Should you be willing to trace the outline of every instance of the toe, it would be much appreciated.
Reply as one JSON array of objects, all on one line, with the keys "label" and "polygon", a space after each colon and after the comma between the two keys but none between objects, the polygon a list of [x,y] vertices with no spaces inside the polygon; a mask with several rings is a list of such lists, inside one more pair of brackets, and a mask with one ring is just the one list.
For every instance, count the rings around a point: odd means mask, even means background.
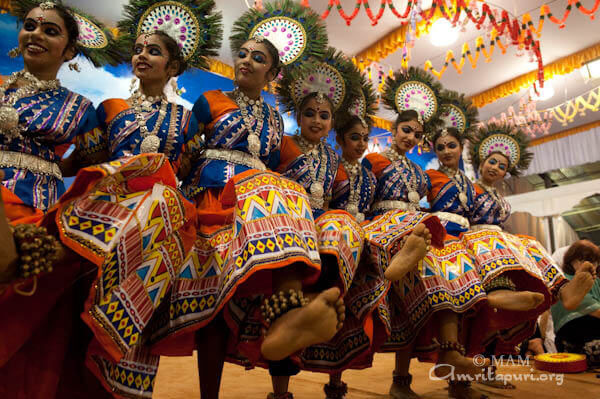
[{"label": "toe", "polygon": [[331,304],[335,304],[339,298],[340,296],[340,289],[336,287],[334,287],[324,291],[321,295],[318,295],[321,297],[327,302]]}]

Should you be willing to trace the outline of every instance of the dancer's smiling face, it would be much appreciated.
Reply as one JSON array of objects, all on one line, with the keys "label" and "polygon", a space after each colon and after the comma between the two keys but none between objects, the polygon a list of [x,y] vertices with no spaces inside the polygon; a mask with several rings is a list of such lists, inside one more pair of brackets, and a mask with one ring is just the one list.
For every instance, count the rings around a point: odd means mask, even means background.
[{"label": "dancer's smiling face", "polygon": [[29,12],[26,17],[18,36],[19,48],[23,56],[25,65],[27,70],[33,73],[40,70],[51,71],[57,71],[64,62],[70,60],[75,56],[76,50],[70,43],[69,32],[63,19],[57,11],[52,9],[46,10],[36,7]]},{"label": "dancer's smiling face", "polygon": [[438,138],[434,144],[434,148],[436,155],[443,166],[456,170],[458,168],[462,151],[462,146],[457,138],[449,134]]},{"label": "dancer's smiling face", "polygon": [[368,126],[364,126],[359,120],[346,131],[342,135],[338,135],[336,139],[341,148],[344,159],[353,162],[357,161],[362,157],[368,146],[369,138],[369,130]]},{"label": "dancer's smiling face", "polygon": [[171,58],[168,49],[160,35],[156,34],[142,34],[136,40],[131,61],[134,74],[143,82],[154,82],[158,81],[163,82],[163,86],[172,77],[176,76],[179,68],[176,62],[170,62]]},{"label": "dancer's smiling face", "polygon": [[318,143],[322,138],[327,136],[332,128],[333,122],[333,113],[331,103],[325,99],[318,101],[316,97],[312,97],[305,102],[302,107],[297,121],[300,128],[302,137],[312,143]]},{"label": "dancer's smiling face", "polygon": [[399,122],[396,128],[394,139],[397,149],[401,154],[405,154],[406,152],[410,150],[422,140],[423,136],[423,126],[416,120],[410,120],[403,122]]}]

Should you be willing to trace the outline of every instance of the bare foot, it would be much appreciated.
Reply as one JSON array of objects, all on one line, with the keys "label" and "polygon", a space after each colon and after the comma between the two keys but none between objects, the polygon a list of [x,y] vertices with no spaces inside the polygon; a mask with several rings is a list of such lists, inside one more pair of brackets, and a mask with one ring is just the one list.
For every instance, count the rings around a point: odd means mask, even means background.
[{"label": "bare foot", "polygon": [[335,287],[324,291],[303,307],[291,310],[275,320],[267,332],[260,351],[266,359],[274,361],[281,360],[302,349],[314,344],[325,342],[331,339],[342,326],[345,318],[345,307],[341,298],[339,288]]},{"label": "bare foot", "polygon": [[[9,282],[13,280],[18,272],[17,262],[18,258],[18,255],[13,237],[12,229],[8,222],[6,215],[3,198],[0,193],[0,242],[4,243],[0,247],[0,283]],[[4,176],[3,172],[0,170],[0,180],[2,180]]]},{"label": "bare foot", "polygon": [[424,258],[431,245],[431,234],[424,224],[419,224],[414,228],[412,233],[407,237],[403,246],[392,258],[390,264],[384,274],[386,279],[393,281],[398,281],[417,266],[418,262]]},{"label": "bare foot", "polygon": [[489,293],[487,297],[488,299],[488,305],[493,308],[516,311],[526,311],[534,309],[543,303],[545,298],[543,294],[534,292],[526,291],[496,290]]},{"label": "bare foot", "polygon": [[454,376],[459,376],[464,379],[466,375],[476,378],[475,376],[482,374],[485,368],[489,366],[490,362],[490,359],[479,358],[475,363],[473,358],[462,356],[458,351],[452,350],[440,351],[438,361],[435,367],[435,375],[439,378],[446,378]]},{"label": "bare foot", "polygon": [[570,310],[575,310],[592,287],[594,283],[594,268],[592,264],[586,261],[582,265],[579,270],[576,271],[573,279],[564,285],[560,290],[559,295],[565,309]]},{"label": "bare foot", "polygon": [[473,388],[470,383],[466,382],[459,382],[455,383],[449,384],[449,390],[448,397],[454,399],[486,399],[490,397],[479,390]]},{"label": "bare foot", "polygon": [[394,383],[393,383],[390,389],[389,394],[392,399],[420,399],[420,396],[412,390],[410,386],[404,386]]}]

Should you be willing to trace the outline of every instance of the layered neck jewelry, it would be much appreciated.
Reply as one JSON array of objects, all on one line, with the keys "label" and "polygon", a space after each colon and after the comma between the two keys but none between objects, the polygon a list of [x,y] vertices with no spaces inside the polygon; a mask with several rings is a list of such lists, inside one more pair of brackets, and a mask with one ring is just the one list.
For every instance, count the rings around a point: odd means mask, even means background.
[{"label": "layered neck jewelry", "polygon": [[[131,99],[133,107],[135,118],[138,124],[142,138],[142,142],[140,146],[141,153],[157,153],[159,149],[161,141],[157,134],[166,116],[166,112],[168,103],[164,95],[154,96],[156,97],[146,96],[138,89],[132,95]],[[159,116],[152,131],[148,130],[144,113],[148,113],[153,111],[153,104],[160,101]]]},{"label": "layered neck jewelry", "polygon": [[457,188],[459,193],[458,198],[463,208],[467,209],[468,201],[468,197],[466,193],[469,184],[465,182],[465,177],[459,169],[455,169],[451,168],[441,165],[439,170],[448,176],[452,180],[454,184]]},{"label": "layered neck jewelry", "polygon": [[496,188],[490,185],[485,184],[480,178],[477,182],[492,198],[498,205],[500,209],[500,216],[502,220],[507,216],[508,210],[506,209],[505,202],[501,194],[499,194]]},{"label": "layered neck jewelry", "polygon": [[[23,70],[11,74],[0,87],[0,130],[4,136],[11,140],[13,140],[21,137],[21,132],[22,128],[19,127],[19,115],[18,111],[14,106],[18,100],[35,94],[42,91],[57,90],[60,86],[60,82],[58,79],[47,81],[42,81],[29,72]],[[5,94],[8,88],[16,83],[20,79],[25,80],[28,84],[7,95]]]},{"label": "layered neck jewelry", "polygon": [[[323,209],[324,203],[324,184],[326,169],[326,162],[323,142],[315,143],[311,143],[300,135],[293,136],[301,151],[310,158],[308,161],[308,165],[310,169],[310,176],[312,182],[310,186],[310,201],[313,208]],[[315,162],[319,162],[319,169],[315,168]]]},{"label": "layered neck jewelry", "polygon": [[[347,208],[346,207],[347,212],[354,216],[359,223],[363,222],[365,218],[364,213],[360,212],[359,203],[360,199],[359,197],[361,188],[363,184],[363,175],[360,164],[357,161],[352,163],[343,158],[342,158],[341,162],[349,177],[349,202]],[[356,190],[354,186],[358,178],[358,184]]]},{"label": "layered neck jewelry", "polygon": [[[234,95],[235,101],[239,108],[242,115],[242,119],[248,133],[248,151],[257,158],[260,156],[260,149],[261,145],[260,138],[264,122],[262,115],[264,101],[262,97],[256,100],[251,99],[243,93],[240,89],[236,88],[233,93]],[[251,113],[248,112],[248,107],[251,107]],[[252,127],[256,121],[254,129]]]},{"label": "layered neck jewelry", "polygon": [[418,182],[416,172],[414,172],[410,163],[405,155],[400,155],[395,148],[393,145],[382,154],[394,164],[399,161],[401,166],[408,171],[408,179],[400,168],[399,174],[408,192],[408,199],[412,208],[417,209],[420,201],[420,196],[417,190],[417,186]]}]

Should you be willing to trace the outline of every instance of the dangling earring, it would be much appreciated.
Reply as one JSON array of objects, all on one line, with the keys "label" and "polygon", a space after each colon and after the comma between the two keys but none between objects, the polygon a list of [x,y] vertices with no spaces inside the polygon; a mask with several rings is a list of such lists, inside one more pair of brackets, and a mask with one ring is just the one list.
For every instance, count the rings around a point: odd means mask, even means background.
[{"label": "dangling earring", "polygon": [[131,81],[129,89],[130,93],[134,93],[136,89],[137,81],[138,81],[137,77],[133,77]]},{"label": "dangling earring", "polygon": [[74,63],[69,63],[68,66],[71,71],[81,72],[79,65],[77,62],[72,62]]},{"label": "dangling earring", "polygon": [[340,147],[338,143],[335,144],[335,149],[338,150],[340,150]]},{"label": "dangling earring", "polygon": [[297,127],[295,133],[298,137],[301,133],[300,132],[300,131],[299,127]]},{"label": "dangling earring", "polygon": [[268,92],[272,94],[275,94],[274,91],[273,85],[271,80],[270,82],[269,80],[267,87],[268,85]]},{"label": "dangling earring", "polygon": [[6,54],[11,58],[16,58],[21,55],[21,52],[19,48],[17,47],[16,47],[12,49]]}]

